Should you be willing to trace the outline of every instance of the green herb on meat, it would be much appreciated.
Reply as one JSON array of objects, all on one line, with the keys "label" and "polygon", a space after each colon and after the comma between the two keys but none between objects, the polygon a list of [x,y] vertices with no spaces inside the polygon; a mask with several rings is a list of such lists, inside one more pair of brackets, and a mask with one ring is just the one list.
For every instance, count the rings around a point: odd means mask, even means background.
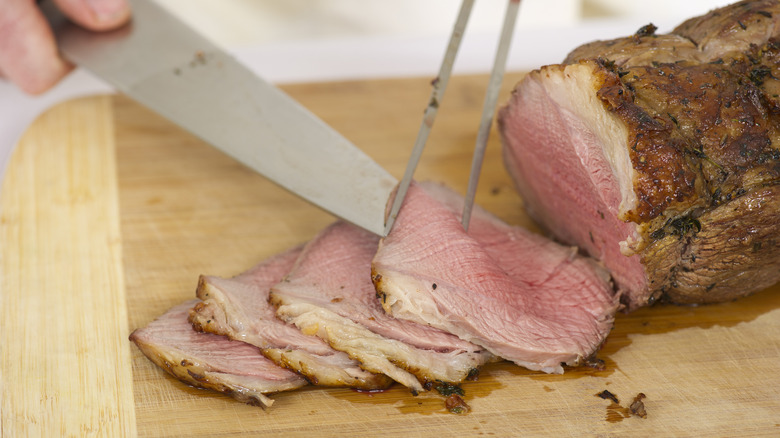
[{"label": "green herb on meat", "polygon": [[449,396],[455,394],[462,396],[466,395],[463,389],[456,385],[439,380],[436,380],[434,387],[441,395],[445,396]]},{"label": "green herb on meat", "polygon": [[699,220],[692,217],[689,215],[674,219],[669,223],[672,229],[671,234],[681,236],[681,237],[687,234],[695,229],[694,233],[700,232],[702,228]]}]

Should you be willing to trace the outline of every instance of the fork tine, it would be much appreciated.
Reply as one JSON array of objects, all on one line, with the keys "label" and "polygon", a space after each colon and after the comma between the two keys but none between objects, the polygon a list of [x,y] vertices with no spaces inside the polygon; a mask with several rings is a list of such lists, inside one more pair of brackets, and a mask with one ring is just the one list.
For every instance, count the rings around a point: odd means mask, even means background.
[{"label": "fork tine", "polygon": [[456,55],[459,49],[463,34],[473,6],[474,0],[463,0],[459,13],[450,38],[448,46],[437,77],[432,83],[433,88],[429,102],[426,108],[416,141],[411,154],[403,177],[398,187],[395,198],[385,224],[385,235],[389,234],[399,211],[424,148],[449,79]]},{"label": "fork tine", "polygon": [[519,8],[520,0],[509,0],[505,14],[503,25],[491,75],[485,97],[480,125],[476,142],[461,221],[464,229],[468,230],[472,210],[477,186],[481,171],[484,155],[494,116],[498,93],[500,89],[505,69],[509,49]]}]

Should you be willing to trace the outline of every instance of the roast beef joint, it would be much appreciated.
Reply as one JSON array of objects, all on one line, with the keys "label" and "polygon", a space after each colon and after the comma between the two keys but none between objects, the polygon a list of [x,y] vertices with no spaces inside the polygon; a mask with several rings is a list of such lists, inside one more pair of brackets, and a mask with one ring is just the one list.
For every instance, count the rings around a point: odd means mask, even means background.
[{"label": "roast beef joint", "polygon": [[562,64],[545,66],[530,73],[517,85],[507,105],[500,110],[498,120],[506,165],[530,213],[550,234],[601,261],[609,269],[630,311],[663,298],[676,303],[707,303],[725,301],[766,288],[780,280],[780,242],[777,238],[780,221],[780,63],[780,2],[763,0],[741,2],[686,21],[667,35],[656,35],[653,26],[645,26],[633,36],[609,41],[597,41],[575,49]]}]

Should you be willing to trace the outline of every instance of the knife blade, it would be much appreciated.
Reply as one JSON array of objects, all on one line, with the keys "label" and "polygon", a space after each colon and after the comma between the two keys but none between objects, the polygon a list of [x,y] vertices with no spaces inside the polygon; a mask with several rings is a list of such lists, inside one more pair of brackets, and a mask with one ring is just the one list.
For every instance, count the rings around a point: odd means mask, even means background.
[{"label": "knife blade", "polygon": [[151,109],[281,186],[329,212],[378,235],[384,234],[386,204],[397,183],[396,179],[351,142],[281,90],[261,78],[229,54],[151,0],[131,0],[133,16],[129,24],[115,31],[92,32],[70,23],[49,0],[40,4],[54,31],[60,50],[65,57],[111,84],[118,90]]}]

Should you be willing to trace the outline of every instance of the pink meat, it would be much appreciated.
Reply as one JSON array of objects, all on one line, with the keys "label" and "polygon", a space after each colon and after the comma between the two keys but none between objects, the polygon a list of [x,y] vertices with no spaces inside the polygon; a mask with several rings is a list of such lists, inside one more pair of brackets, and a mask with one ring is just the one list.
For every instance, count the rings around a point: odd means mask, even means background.
[{"label": "pink meat", "polygon": [[458,382],[473,374],[493,356],[482,348],[436,328],[410,321],[397,319],[385,313],[377,299],[371,279],[371,262],[377,248],[378,237],[353,225],[337,221],[308,243],[289,275],[272,289],[271,300],[279,306],[278,316],[295,324],[305,331],[311,330],[327,341],[335,348],[346,352],[363,363],[364,368],[390,375],[415,390],[423,389],[420,384],[397,370],[401,368],[414,375],[422,382],[438,380]]},{"label": "pink meat", "polygon": [[387,376],[374,374],[364,370],[345,353],[335,350],[319,338],[304,334],[293,325],[284,323],[275,316],[276,309],[268,302],[270,288],[287,274],[300,253],[301,248],[295,248],[265,261],[237,277],[229,279],[212,276],[201,276],[196,294],[204,301],[194,307],[190,314],[190,320],[196,328],[203,331],[225,335],[233,339],[241,340],[261,348],[266,356],[278,364],[302,374],[312,383],[324,386],[346,386],[364,389],[378,389],[388,387],[392,382]]},{"label": "pink meat", "polygon": [[306,381],[295,373],[280,367],[263,356],[257,347],[214,334],[195,332],[187,320],[188,312],[197,301],[193,300],[174,307],[144,328],[138,329],[131,334],[130,338],[149,359],[176,378],[188,384],[218,391],[225,393],[243,402],[264,407],[272,405],[273,401],[263,394],[291,390],[305,385]]},{"label": "pink meat", "polygon": [[469,232],[465,233],[458,219],[462,198],[442,186],[412,184],[392,232],[380,244],[372,265],[374,282],[386,311],[397,317],[431,325],[482,346],[499,356],[531,369],[559,373],[563,371],[561,364],[577,364],[595,353],[611,329],[618,303],[605,270],[577,254],[575,249],[562,246],[525,230],[507,225],[483,210],[475,207]]},{"label": "pink meat", "polygon": [[[629,304],[633,307],[646,302],[650,294],[643,264],[638,253],[628,256],[622,252],[619,243],[638,239],[636,224],[619,219],[620,206],[622,199],[618,181],[610,166],[603,151],[613,146],[596,135],[597,130],[588,125],[589,118],[578,113],[588,111],[586,103],[575,101],[566,105],[557,93],[550,93],[550,87],[564,88],[560,85],[563,79],[588,72],[589,66],[577,65],[566,68],[553,66],[544,71],[534,72],[518,85],[510,104],[502,109],[499,118],[506,167],[513,178],[531,216],[546,229],[553,231],[558,239],[567,244],[576,245],[609,268],[616,284],[630,299]],[[569,99],[574,100],[585,86],[572,80],[571,87],[578,89]]]},{"label": "pink meat", "polygon": [[[200,308],[215,306],[221,307],[225,311],[216,313],[224,316],[200,322],[201,329],[208,331],[221,331],[237,339],[242,339],[261,348],[293,348],[304,349],[312,354],[327,355],[334,353],[328,345],[315,337],[305,335],[291,325],[285,324],[275,317],[276,308],[268,304],[268,294],[270,287],[280,281],[289,271],[300,253],[301,248],[295,248],[271,258],[232,278],[223,278],[215,276],[202,276],[199,282],[198,297],[204,301]],[[219,324],[224,328],[208,328]],[[193,314],[204,313],[199,309]]]}]

